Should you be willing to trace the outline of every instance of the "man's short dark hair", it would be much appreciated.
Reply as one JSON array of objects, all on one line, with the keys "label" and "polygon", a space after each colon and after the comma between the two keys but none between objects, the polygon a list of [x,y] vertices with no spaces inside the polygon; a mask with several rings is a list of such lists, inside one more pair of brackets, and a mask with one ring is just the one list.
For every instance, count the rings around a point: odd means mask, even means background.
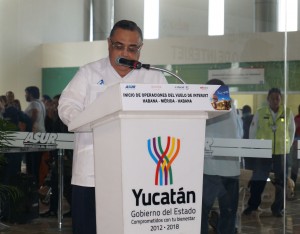
[{"label": "man's short dark hair", "polygon": [[42,99],[49,101],[51,101],[51,97],[49,95],[45,94],[41,96],[44,98]]},{"label": "man's short dark hair", "polygon": [[271,88],[268,93],[268,98],[271,94],[275,93],[279,94],[281,97],[281,93],[280,89],[276,88]]},{"label": "man's short dark hair", "polygon": [[118,28],[131,31],[137,31],[139,34],[142,41],[143,41],[143,35],[142,31],[138,25],[134,22],[129,20],[121,20],[117,22],[113,27],[110,34],[110,37],[112,37],[115,32]]},{"label": "man's short dark hair", "polygon": [[211,79],[209,80],[208,80],[206,84],[213,85],[225,85],[223,81],[218,79]]},{"label": "man's short dark hair", "polygon": [[55,99],[59,100],[59,99],[61,95],[62,94],[58,94],[54,96],[53,99]]},{"label": "man's short dark hair", "polygon": [[244,105],[242,109],[242,113],[244,114],[248,114],[251,113],[252,110],[250,106],[248,105]]},{"label": "man's short dark hair", "polygon": [[39,99],[40,97],[40,95],[39,88],[35,86],[30,86],[28,87],[27,88],[26,86],[25,91],[31,95],[34,99]]}]

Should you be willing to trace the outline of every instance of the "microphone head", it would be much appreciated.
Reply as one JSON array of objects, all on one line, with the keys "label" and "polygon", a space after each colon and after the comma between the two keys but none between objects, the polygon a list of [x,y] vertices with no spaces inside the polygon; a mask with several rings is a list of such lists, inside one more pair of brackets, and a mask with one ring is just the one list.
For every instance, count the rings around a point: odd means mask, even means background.
[{"label": "microphone head", "polygon": [[116,64],[129,67],[135,69],[140,69],[142,66],[143,65],[139,62],[135,60],[129,60],[122,57],[117,57],[116,60]]},{"label": "microphone head", "polygon": [[122,59],[122,57],[117,57],[115,60],[116,64],[121,65],[123,65],[120,63],[120,59]]}]

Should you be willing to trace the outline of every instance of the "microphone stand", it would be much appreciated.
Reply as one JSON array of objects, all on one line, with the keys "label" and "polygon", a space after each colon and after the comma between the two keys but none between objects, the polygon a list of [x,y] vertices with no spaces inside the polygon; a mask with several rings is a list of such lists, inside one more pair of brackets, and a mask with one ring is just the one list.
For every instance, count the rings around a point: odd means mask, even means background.
[{"label": "microphone stand", "polygon": [[162,68],[153,67],[147,64],[143,64],[142,67],[149,70],[149,69],[154,70],[162,71],[163,72],[167,73],[171,75],[177,79],[183,84],[187,84],[183,81],[183,79],[178,76],[170,71]]}]

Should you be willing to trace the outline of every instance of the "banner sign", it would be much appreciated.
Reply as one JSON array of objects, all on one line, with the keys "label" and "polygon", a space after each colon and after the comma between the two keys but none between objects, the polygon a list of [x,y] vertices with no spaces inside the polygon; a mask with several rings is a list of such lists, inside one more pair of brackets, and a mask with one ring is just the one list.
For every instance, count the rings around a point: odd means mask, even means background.
[{"label": "banner sign", "polygon": [[107,87],[98,88],[96,94],[90,99],[94,101],[82,113],[74,118],[68,126],[69,131],[80,132],[91,132],[93,124],[98,120],[104,117],[110,118],[115,113],[123,111],[123,114],[145,114],[145,112],[152,112],[151,114],[171,115],[175,112],[185,112],[186,115],[197,114],[204,114],[210,118],[226,113],[231,109],[231,100],[228,86],[212,85],[204,85],[200,84],[196,85],[176,84],[144,84],[118,83]]},{"label": "banner sign", "polygon": [[173,85],[155,84],[151,85],[147,84],[120,84],[123,110],[136,110],[140,111],[147,110],[178,110],[182,111],[189,110],[205,111],[226,110],[230,110],[231,106],[231,98],[230,98],[228,86],[210,85],[191,85],[179,84]]},{"label": "banner sign", "polygon": [[[193,234],[200,233],[201,219],[203,159],[204,140],[205,118],[199,124],[199,119],[182,119],[179,126],[174,126],[178,121],[171,118],[162,120],[152,119],[136,119],[128,124],[122,123],[122,127],[126,133],[126,139],[122,148],[122,183],[123,201],[124,234],[138,233],[142,234],[159,233],[170,233],[175,234],[188,233]],[[184,131],[181,130],[184,125]]]},{"label": "banner sign", "polygon": [[10,147],[2,148],[1,147],[0,152],[12,153],[13,152],[20,152],[41,151],[45,151],[59,149],[74,149],[74,134],[68,133],[53,133],[39,132],[35,133],[31,132],[11,132],[9,135],[9,139],[7,143]]},{"label": "banner sign", "polygon": [[239,84],[263,84],[265,75],[264,74],[264,68],[232,68],[228,69],[209,70],[209,80],[212,79],[219,79],[223,81],[226,85]]}]

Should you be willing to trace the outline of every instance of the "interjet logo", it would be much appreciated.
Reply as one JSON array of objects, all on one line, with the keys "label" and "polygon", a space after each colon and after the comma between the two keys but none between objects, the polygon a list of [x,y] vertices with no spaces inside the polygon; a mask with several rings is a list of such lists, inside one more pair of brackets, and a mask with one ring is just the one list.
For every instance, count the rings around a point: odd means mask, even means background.
[{"label": "interjet logo", "polygon": [[159,186],[168,185],[172,185],[173,183],[173,175],[172,168],[171,166],[174,161],[178,155],[180,150],[180,139],[177,139],[173,137],[168,136],[164,147],[161,140],[161,139],[160,135],[159,137],[155,137],[147,140],[148,151],[151,158],[152,158],[156,165],[155,172],[155,185],[161,185]]}]

